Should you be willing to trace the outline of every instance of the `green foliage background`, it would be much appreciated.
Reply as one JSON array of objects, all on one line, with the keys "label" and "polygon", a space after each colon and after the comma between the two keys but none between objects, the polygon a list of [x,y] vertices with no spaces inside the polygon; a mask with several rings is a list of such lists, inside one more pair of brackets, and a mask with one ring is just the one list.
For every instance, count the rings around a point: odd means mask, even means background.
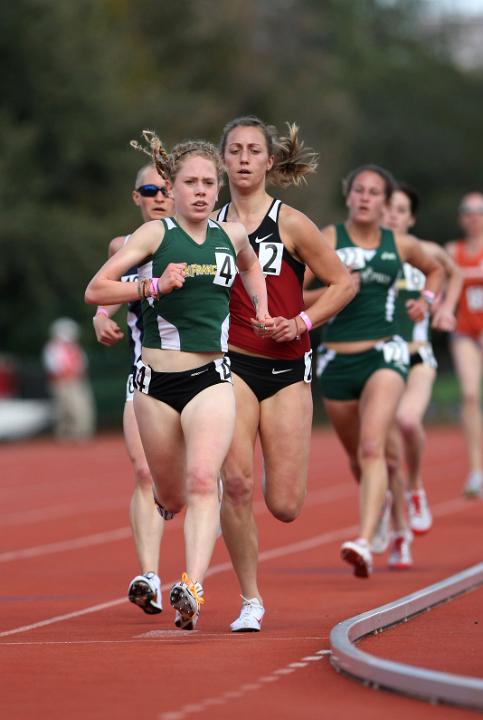
[{"label": "green foliage background", "polygon": [[285,121],[296,121],[307,144],[320,152],[320,170],[305,189],[284,192],[282,198],[306,212],[321,226],[344,216],[339,183],[348,170],[364,161],[386,165],[398,177],[414,184],[422,194],[423,206],[417,229],[419,235],[443,242],[456,235],[455,208],[463,191],[483,186],[482,69],[467,70],[457,65],[450,52],[445,31],[429,31],[420,0],[230,0],[227,4],[211,0],[133,3],[126,0],[80,0],[74,3],[51,0],[18,0],[0,6],[0,204],[1,284],[3,301],[0,306],[0,350],[21,357],[38,356],[52,320],[61,315],[73,316],[83,324],[83,342],[93,354],[97,349],[90,321],[92,309],[83,304],[84,287],[105,258],[109,239],[136,228],[140,219],[129,198],[133,179],[143,159],[128,147],[143,127],[155,128],[168,145],[188,137],[204,137],[217,143],[224,124],[238,114],[254,113],[283,130]]}]

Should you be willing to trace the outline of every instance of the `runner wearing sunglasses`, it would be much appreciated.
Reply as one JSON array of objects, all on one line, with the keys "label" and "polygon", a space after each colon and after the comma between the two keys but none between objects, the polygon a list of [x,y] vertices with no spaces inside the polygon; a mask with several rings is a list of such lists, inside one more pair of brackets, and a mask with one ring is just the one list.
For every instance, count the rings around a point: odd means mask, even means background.
[{"label": "runner wearing sunglasses", "polygon": [[[131,499],[129,512],[133,538],[141,572],[129,583],[128,594],[129,600],[139,606],[146,614],[156,614],[162,611],[161,583],[159,576],[160,545],[163,532],[164,522],[157,511],[153,500],[152,479],[141,441],[133,407],[133,373],[136,361],[140,355],[143,332],[141,302],[136,300],[127,304],[127,329],[131,363],[131,370],[127,382],[123,421],[125,442],[134,473],[135,486]],[[152,163],[142,167],[137,174],[132,200],[139,209],[144,222],[161,219],[172,213],[173,205],[166,182],[162,180]],[[118,305],[98,307],[93,323],[98,342],[111,347],[123,338],[124,334],[112,317],[122,305]],[[130,239],[128,235],[114,238],[109,245],[108,257],[113,255]],[[122,276],[124,281],[137,281],[137,268],[132,268]]]}]

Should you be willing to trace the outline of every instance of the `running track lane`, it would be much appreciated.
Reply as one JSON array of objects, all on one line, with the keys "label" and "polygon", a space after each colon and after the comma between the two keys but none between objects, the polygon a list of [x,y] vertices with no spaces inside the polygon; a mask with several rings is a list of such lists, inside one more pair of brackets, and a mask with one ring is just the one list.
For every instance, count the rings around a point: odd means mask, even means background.
[{"label": "running track lane", "polygon": [[[132,718],[134,714],[158,720],[181,720],[185,718],[318,718],[322,717],[393,718],[471,718],[475,714],[460,709],[431,707],[420,702],[364,688],[333,673],[327,657],[329,631],[336,622],[421,588],[480,560],[482,504],[460,499],[465,467],[463,442],[457,430],[430,431],[424,472],[436,518],[434,531],[414,543],[415,569],[400,574],[388,571],[380,557],[371,581],[356,580],[338,558],[339,543],[352,535],[357,518],[356,491],[335,438],[330,432],[314,432],[308,501],[299,522],[281,526],[257,505],[263,561],[259,572],[267,611],[263,633],[233,636],[227,626],[239,611],[238,593],[221,540],[217,544],[199,630],[187,634],[173,629],[171,609],[153,619],[123,600],[128,581],[137,571],[133,548],[126,528],[131,479],[121,437],[103,437],[84,447],[58,447],[46,442],[0,447],[0,461],[5,471],[0,482],[0,496],[6,523],[2,522],[1,627],[1,669],[4,688],[0,697],[4,718]],[[182,571],[181,521],[177,519],[166,528],[161,575],[166,586]]]}]

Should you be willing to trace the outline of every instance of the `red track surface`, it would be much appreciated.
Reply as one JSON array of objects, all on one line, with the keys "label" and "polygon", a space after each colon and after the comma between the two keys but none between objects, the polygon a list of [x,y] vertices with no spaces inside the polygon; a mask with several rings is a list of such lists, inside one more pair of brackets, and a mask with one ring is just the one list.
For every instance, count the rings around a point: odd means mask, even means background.
[{"label": "red track surface", "polygon": [[[465,472],[464,446],[459,431],[430,430],[424,472],[436,524],[432,532],[414,542],[415,568],[406,572],[387,571],[384,557],[378,558],[375,573],[369,581],[355,579],[339,559],[339,544],[354,535],[357,518],[357,492],[338,444],[331,432],[314,432],[309,493],[302,517],[292,525],[280,525],[265,512],[262,501],[257,506],[261,548],[260,578],[267,612],[261,634],[232,635],[227,628],[239,611],[238,589],[221,539],[218,543],[205,587],[206,604],[197,630],[190,634],[174,629],[169,605],[161,616],[147,616],[125,600],[128,581],[138,572],[127,520],[127,507],[132,488],[130,470],[121,437],[103,437],[85,446],[56,446],[46,441],[0,447],[0,501],[2,509],[0,564],[1,617],[0,626],[0,713],[9,720],[141,717],[145,720],[306,718],[408,719],[475,718],[473,712],[447,707],[436,707],[385,692],[375,692],[336,674],[327,661],[328,635],[334,623],[419,589],[481,561],[483,503],[461,498]],[[364,643],[364,649],[396,660],[481,676],[481,591],[477,591]],[[162,550],[162,580],[168,586],[183,571],[182,522],[177,518],[167,526]]]}]

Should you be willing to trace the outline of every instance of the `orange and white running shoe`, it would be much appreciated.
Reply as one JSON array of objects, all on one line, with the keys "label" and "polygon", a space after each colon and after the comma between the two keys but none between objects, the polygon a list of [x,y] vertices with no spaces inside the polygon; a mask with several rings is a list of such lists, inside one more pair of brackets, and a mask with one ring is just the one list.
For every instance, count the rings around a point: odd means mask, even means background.
[{"label": "orange and white running shoe", "polygon": [[180,581],[173,585],[170,592],[170,603],[176,611],[175,623],[176,627],[187,630],[193,630],[198,620],[201,606],[205,601],[203,595],[203,590],[202,586],[199,582],[193,583],[189,578],[187,574],[183,573]]},{"label": "orange and white running shoe", "polygon": [[424,534],[430,530],[432,526],[432,515],[430,511],[425,490],[421,489],[412,492],[408,492],[406,497],[407,501],[408,514],[409,524],[410,528],[414,534],[419,535]]},{"label": "orange and white running shoe", "polygon": [[389,568],[399,570],[404,570],[412,567],[413,563],[411,552],[411,545],[412,537],[411,532],[403,531],[398,533],[394,534],[390,553],[388,561]]}]

